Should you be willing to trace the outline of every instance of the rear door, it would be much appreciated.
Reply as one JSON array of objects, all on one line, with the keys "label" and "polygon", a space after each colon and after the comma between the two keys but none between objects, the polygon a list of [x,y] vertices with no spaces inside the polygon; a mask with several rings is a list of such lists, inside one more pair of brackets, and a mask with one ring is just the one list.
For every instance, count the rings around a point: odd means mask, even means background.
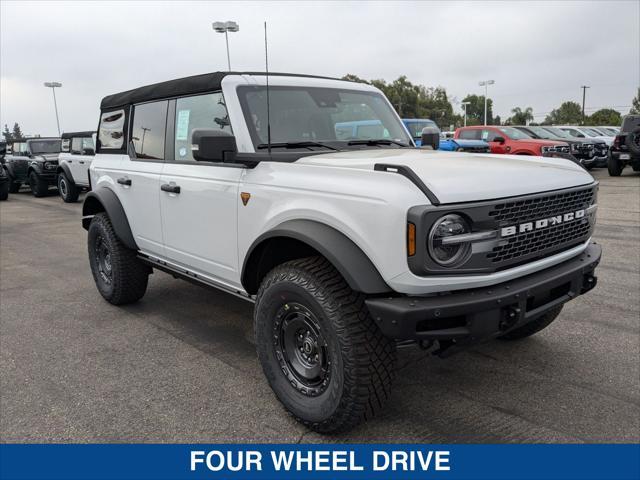
[{"label": "rear door", "polygon": [[220,129],[232,132],[222,92],[208,94],[179,98],[170,105],[168,136],[173,135],[167,143],[170,150],[160,182],[160,202],[162,214],[163,233],[166,258],[173,263],[185,268],[205,275],[227,286],[239,286],[237,243],[237,210],[240,199],[238,188],[244,169],[226,164],[194,161],[191,150],[191,136],[194,128]]}]

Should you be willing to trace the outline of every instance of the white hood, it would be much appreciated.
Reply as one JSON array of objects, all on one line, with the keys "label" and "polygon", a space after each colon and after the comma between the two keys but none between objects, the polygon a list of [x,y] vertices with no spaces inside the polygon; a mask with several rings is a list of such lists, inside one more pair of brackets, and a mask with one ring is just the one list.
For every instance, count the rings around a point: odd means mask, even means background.
[{"label": "white hood", "polygon": [[[581,167],[571,161],[555,158],[509,155],[474,154],[462,152],[446,152],[423,149],[367,149],[309,156],[299,159],[296,164],[319,165],[330,167],[373,170],[376,163],[407,166],[411,168],[442,203],[453,203],[493,199],[523,195],[584,185],[594,182],[594,178]],[[381,176],[391,173],[380,172]]]}]

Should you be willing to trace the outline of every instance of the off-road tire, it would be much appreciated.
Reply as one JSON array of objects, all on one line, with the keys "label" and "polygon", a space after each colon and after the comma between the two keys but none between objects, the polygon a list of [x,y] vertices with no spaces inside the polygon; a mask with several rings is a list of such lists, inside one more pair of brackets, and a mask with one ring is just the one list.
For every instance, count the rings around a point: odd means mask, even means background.
[{"label": "off-road tire", "polygon": [[502,340],[519,340],[531,336],[547,327],[558,317],[562,310],[563,305],[561,305],[553,308],[534,320],[499,337]]},{"label": "off-road tire", "polygon": [[624,168],[624,164],[621,160],[617,159],[612,155],[609,155],[607,168],[610,176],[616,176],[614,177],[620,176]]},{"label": "off-road tire", "polygon": [[[370,418],[381,409],[390,395],[391,387],[395,375],[396,353],[395,343],[382,335],[365,306],[363,294],[353,291],[334,267],[323,257],[310,257],[287,262],[271,270],[265,277],[257,294],[254,313],[254,324],[258,356],[269,384],[282,404],[299,421],[311,429],[323,433],[345,431]],[[314,315],[319,327],[320,336],[325,344],[328,359],[326,383],[315,394],[304,394],[302,383],[292,382],[285,372],[282,357],[278,358],[278,313],[290,305],[301,305]]]},{"label": "off-road tire", "polygon": [[13,177],[9,176],[9,193],[18,193],[22,184],[13,180]]},{"label": "off-road tire", "polygon": [[8,180],[0,184],[0,201],[8,200],[10,184]]},{"label": "off-road tire", "polygon": [[632,167],[633,171],[638,172],[640,172],[640,164],[633,164]]},{"label": "off-road tire", "polygon": [[29,175],[29,185],[34,196],[37,197],[45,197],[48,193],[48,184],[45,180],[41,179],[39,175],[35,171],[31,171]]},{"label": "off-road tire", "polygon": [[71,181],[68,178],[64,172],[61,172],[58,176],[58,182],[57,180],[58,189],[60,196],[65,203],[72,203],[77,202],[80,193],[80,189]]},{"label": "off-road tire", "polygon": [[[106,213],[99,213],[93,217],[88,230],[88,251],[91,270],[99,292],[110,304],[121,305],[135,302],[144,296],[147,288],[148,279],[151,269],[137,258],[135,251],[128,248],[119,240]],[[100,256],[97,251],[103,247],[108,254],[109,274],[104,274],[104,264],[100,264]]]},{"label": "off-road tire", "polygon": [[636,155],[640,155],[640,128],[637,128],[627,134],[625,142],[631,154]]}]

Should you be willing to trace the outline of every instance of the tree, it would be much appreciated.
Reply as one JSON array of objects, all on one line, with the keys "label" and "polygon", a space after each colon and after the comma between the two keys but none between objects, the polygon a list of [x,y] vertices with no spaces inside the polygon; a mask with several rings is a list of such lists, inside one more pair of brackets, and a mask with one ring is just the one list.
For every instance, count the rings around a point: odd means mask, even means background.
[{"label": "tree", "polygon": [[632,106],[629,112],[629,114],[636,114],[636,115],[640,114],[640,86],[635,97],[632,101]]},{"label": "tree", "polygon": [[530,107],[528,107],[523,110],[519,107],[516,107],[512,109],[513,116],[508,119],[506,123],[514,125],[526,125],[534,119],[533,113],[533,109]]},{"label": "tree", "polygon": [[12,134],[9,130],[7,124],[5,124],[3,133],[1,134],[3,135],[6,142],[9,142],[13,140],[13,138]]},{"label": "tree", "polygon": [[499,115],[496,115],[493,119],[492,125],[498,125],[498,126],[502,125],[501,118]]},{"label": "tree", "polygon": [[[467,125],[482,125],[484,122],[484,95],[477,95],[474,94],[468,95],[463,99],[463,102],[470,102],[466,107],[467,113]],[[492,112],[492,101],[489,97],[487,101],[487,123],[492,124],[493,115]]]},{"label": "tree", "polygon": [[617,111],[609,108],[605,108],[597,111],[588,117],[587,122],[588,125],[599,126],[610,126],[621,125],[622,121],[622,115]]},{"label": "tree", "polygon": [[341,79],[343,80],[361,83],[369,84],[369,82],[353,74],[345,74]]},{"label": "tree", "polygon": [[18,123],[16,122],[13,127],[12,136],[13,139],[19,139],[24,138],[24,136]]},{"label": "tree", "polygon": [[553,124],[557,125],[568,124],[580,124],[582,120],[582,110],[580,104],[572,101],[568,101],[561,104],[558,108],[551,111],[549,115],[545,118],[544,124]]}]

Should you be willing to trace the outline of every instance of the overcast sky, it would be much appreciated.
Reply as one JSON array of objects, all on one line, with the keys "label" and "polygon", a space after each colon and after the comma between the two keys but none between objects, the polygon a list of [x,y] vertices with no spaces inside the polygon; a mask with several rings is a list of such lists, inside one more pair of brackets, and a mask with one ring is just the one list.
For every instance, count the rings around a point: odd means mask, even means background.
[{"label": "overcast sky", "polygon": [[459,102],[467,93],[483,93],[478,80],[495,79],[488,95],[495,101],[494,112],[506,118],[513,106],[533,107],[537,121],[564,100],[581,101],[581,85],[592,86],[587,92],[587,110],[611,106],[626,114],[640,82],[640,0],[623,1],[487,2],[468,3],[464,2],[335,2],[245,2],[104,2],[38,3],[2,1],[0,8],[0,125],[19,122],[26,134],[55,135],[56,127],[51,90],[42,86],[44,81],[60,81],[64,86],[56,91],[62,131],[96,129],[101,98],[106,95],[155,82],[227,68],[224,35],[213,33],[210,21],[236,20],[241,30],[229,36],[233,70],[264,70],[263,21],[268,21],[270,70],[336,76],[352,73],[361,77],[392,80],[404,74],[413,82],[431,86],[445,86],[451,98]]}]

